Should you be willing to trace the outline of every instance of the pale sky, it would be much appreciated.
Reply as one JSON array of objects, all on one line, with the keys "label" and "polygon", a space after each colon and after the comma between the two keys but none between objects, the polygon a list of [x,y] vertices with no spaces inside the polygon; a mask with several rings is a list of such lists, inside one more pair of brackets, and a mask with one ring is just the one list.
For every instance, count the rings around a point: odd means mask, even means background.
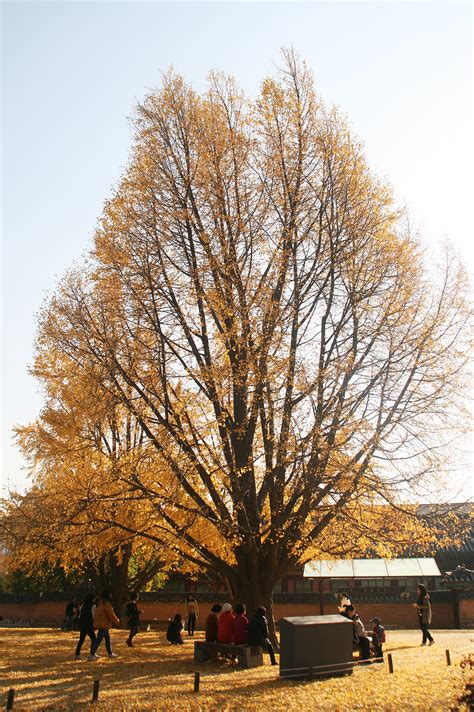
[{"label": "pale sky", "polygon": [[247,2],[233,3],[173,2],[2,2],[2,473],[3,487],[24,486],[24,466],[10,439],[13,424],[33,421],[42,405],[37,386],[26,370],[32,361],[36,312],[69,266],[89,248],[98,216],[126,162],[132,136],[127,118],[147,91],[160,83],[160,72],[171,65],[198,89],[203,89],[208,71],[214,67],[234,75],[244,89],[254,96],[263,77],[274,70],[279,61],[279,47],[292,45],[313,69],[318,90],[327,104],[336,103],[351,121],[354,130],[365,143],[370,165],[391,182],[401,202],[409,206],[413,221],[429,248],[448,236],[474,274],[473,229],[472,5],[468,2]]}]

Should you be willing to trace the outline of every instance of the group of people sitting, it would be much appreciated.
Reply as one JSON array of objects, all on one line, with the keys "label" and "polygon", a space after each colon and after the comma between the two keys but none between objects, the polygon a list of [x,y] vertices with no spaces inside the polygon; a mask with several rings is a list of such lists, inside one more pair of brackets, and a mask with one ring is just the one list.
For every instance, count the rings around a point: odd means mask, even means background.
[{"label": "group of people sitting", "polygon": [[[269,637],[268,621],[266,617],[266,610],[263,606],[258,607],[253,617],[249,620],[246,614],[246,608],[244,604],[237,604],[234,612],[231,603],[220,604],[216,603],[212,607],[205,624],[205,640],[210,643],[259,646],[269,654],[272,666],[277,664],[274,649]],[[177,613],[174,618],[169,624],[167,632],[167,640],[172,644],[183,644],[183,639],[181,633],[183,626],[181,614]]]},{"label": "group of people sitting", "polygon": [[339,613],[353,622],[353,640],[354,644],[360,651],[360,656],[361,660],[370,660],[372,651],[376,662],[383,662],[383,651],[382,647],[385,640],[385,630],[379,617],[374,617],[370,621],[373,625],[371,637],[367,633],[365,627],[346,593],[343,593],[339,605]]}]

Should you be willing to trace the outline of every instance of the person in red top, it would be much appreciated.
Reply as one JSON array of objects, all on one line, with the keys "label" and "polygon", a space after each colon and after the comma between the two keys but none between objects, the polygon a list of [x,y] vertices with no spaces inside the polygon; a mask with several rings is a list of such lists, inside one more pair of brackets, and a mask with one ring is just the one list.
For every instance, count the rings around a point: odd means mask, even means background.
[{"label": "person in red top", "polygon": [[233,623],[233,641],[236,645],[247,644],[247,630],[249,623],[249,621],[246,615],[246,608],[244,604],[237,604],[235,610],[235,617]]},{"label": "person in red top", "polygon": [[218,624],[218,633],[217,640],[221,643],[233,643],[233,626],[235,617],[232,611],[232,607],[230,603],[225,603],[222,608],[222,612]]},{"label": "person in red top", "polygon": [[218,634],[218,614],[221,613],[222,605],[217,603],[212,606],[211,611],[207,617],[205,625],[205,640],[208,642],[216,642]]}]

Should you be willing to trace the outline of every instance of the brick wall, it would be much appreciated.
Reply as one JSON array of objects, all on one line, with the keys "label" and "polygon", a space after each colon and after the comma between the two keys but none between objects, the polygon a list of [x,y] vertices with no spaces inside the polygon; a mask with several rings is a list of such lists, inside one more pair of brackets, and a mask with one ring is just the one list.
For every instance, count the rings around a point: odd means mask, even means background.
[{"label": "brick wall", "polygon": [[64,619],[64,613],[67,601],[49,601],[27,602],[19,602],[7,601],[5,602],[0,602],[0,615],[5,619],[24,621],[48,620],[60,622]]},{"label": "brick wall", "polygon": [[461,623],[462,627],[469,628],[474,628],[474,598],[464,598],[466,599],[461,599],[459,604],[460,610],[460,615]]},{"label": "brick wall", "polygon": [[[61,625],[67,600],[34,600],[34,596],[27,600],[13,601],[11,596],[0,594],[0,615],[8,622],[29,623],[33,625]],[[392,599],[387,601],[371,600],[355,602],[357,611],[366,625],[369,626],[369,619],[378,616],[388,628],[414,628],[418,627],[415,609],[408,603],[397,602]],[[143,623],[162,623],[173,617],[178,612],[184,617],[184,600],[180,594],[163,597],[168,600],[147,600],[151,595],[144,594],[144,600],[140,600],[140,607],[143,611],[142,618]],[[305,601],[300,595],[297,602],[290,602],[287,594],[282,602],[274,602],[274,613],[276,621],[283,617],[307,615],[318,615],[320,611],[318,598],[314,596]],[[444,597],[439,597],[433,601],[433,628],[453,628],[455,624],[452,604]],[[462,597],[459,602],[460,617],[462,627],[474,627],[474,598]],[[206,596],[209,600],[200,602],[198,628],[203,625],[213,602],[212,596]],[[326,600],[324,604],[324,614],[337,613],[337,606],[333,600]]]},{"label": "brick wall", "polygon": [[[407,629],[419,627],[416,613],[412,605],[403,603],[383,602],[363,602],[356,605],[356,610],[365,625],[369,628],[369,620],[374,617],[379,617],[385,626],[392,628],[400,628]],[[292,616],[320,615],[319,605],[282,603],[274,606],[274,614],[276,619]],[[454,628],[454,617],[452,607],[448,602],[433,604],[433,628]],[[334,604],[324,604],[324,614],[333,614],[339,612]]]}]

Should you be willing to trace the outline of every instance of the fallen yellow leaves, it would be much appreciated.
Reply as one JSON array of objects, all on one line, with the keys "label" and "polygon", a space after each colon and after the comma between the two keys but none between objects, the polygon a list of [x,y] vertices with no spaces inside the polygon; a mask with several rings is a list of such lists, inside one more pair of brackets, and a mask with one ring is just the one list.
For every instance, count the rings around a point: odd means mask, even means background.
[{"label": "fallen yellow leaves", "polygon": [[[113,631],[112,636],[117,659],[110,660],[103,656],[97,663],[88,663],[86,654],[80,662],[73,659],[75,644],[78,634],[49,629],[2,629],[0,633],[0,676],[2,680],[0,706],[4,707],[8,688],[15,688],[15,710],[93,710],[99,712],[170,710],[206,710],[262,712],[273,710],[330,710],[334,712],[414,710],[420,712],[450,709],[467,678],[458,663],[473,648],[474,631],[435,631],[436,644],[430,648],[419,648],[419,631],[389,631],[386,652],[392,652],[395,674],[389,674],[387,664],[356,667],[353,676],[299,682],[278,679],[278,669],[268,666],[245,671],[225,661],[194,664],[192,641],[185,640],[185,646],[168,646],[163,633],[155,631],[139,634],[135,649],[125,647],[123,631]],[[99,703],[91,704],[93,679],[100,680]],[[194,670],[201,671],[201,692],[193,693]],[[445,649],[451,650],[452,667],[446,665]]]}]

